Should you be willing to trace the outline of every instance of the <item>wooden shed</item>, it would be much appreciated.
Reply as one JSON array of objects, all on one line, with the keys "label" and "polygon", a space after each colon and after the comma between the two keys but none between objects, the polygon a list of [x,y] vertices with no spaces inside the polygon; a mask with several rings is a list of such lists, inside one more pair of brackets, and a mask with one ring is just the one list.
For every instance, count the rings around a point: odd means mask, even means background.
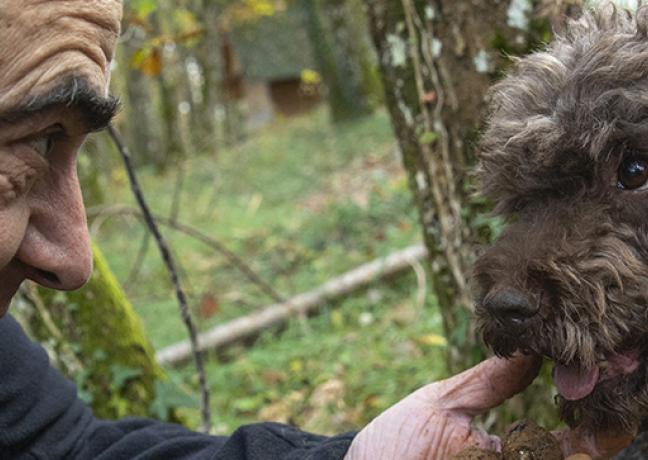
[{"label": "wooden shed", "polygon": [[301,12],[298,8],[292,7],[284,11],[239,26],[230,31],[223,42],[223,53],[225,65],[227,92],[233,99],[243,99],[249,127],[254,128],[264,124],[272,119],[277,113],[287,116],[298,114],[309,110],[319,103],[320,99],[319,87],[305,86],[302,80],[302,71],[315,68],[311,45]]}]

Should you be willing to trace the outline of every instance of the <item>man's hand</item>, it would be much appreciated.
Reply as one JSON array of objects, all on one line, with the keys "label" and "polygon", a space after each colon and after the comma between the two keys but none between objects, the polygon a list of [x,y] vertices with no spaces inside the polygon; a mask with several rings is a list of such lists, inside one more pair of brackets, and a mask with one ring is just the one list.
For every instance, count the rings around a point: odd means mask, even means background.
[{"label": "man's hand", "polygon": [[[499,437],[492,436],[471,424],[472,418],[502,404],[507,399],[526,388],[537,375],[541,364],[540,357],[517,356],[511,359],[491,358],[456,376],[425,386],[390,408],[376,418],[356,436],[344,460],[376,460],[385,459],[420,460],[447,459],[469,447],[474,446],[489,450],[501,450]],[[623,448],[626,444],[606,445],[604,453],[600,444],[587,441],[587,437],[576,431],[561,433],[561,444],[566,455],[582,452],[590,455],[594,458],[608,458]]]}]

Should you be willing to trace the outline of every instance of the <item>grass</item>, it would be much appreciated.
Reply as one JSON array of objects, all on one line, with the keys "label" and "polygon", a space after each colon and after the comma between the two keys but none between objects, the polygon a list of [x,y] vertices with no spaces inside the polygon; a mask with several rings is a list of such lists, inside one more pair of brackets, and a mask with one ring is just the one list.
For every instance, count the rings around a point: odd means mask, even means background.
[{"label": "grass", "polygon": [[[323,109],[303,117],[277,121],[238,147],[193,157],[184,164],[186,174],[178,220],[197,228],[219,240],[247,262],[285,298],[313,288],[327,280],[376,257],[418,241],[419,229],[404,175],[401,170],[388,117],[384,111],[340,128],[331,126]],[[412,273],[395,280],[377,282],[369,289],[324,308],[313,319],[295,318],[280,331],[267,331],[250,346],[237,346],[211,358],[207,364],[215,422],[219,432],[228,432],[243,423],[268,419],[294,423],[305,429],[329,434],[356,428],[418,386],[444,374],[440,320],[430,295],[423,306],[416,303],[417,283]],[[130,275],[145,230],[133,218],[115,218],[102,225],[95,237],[141,316],[154,347],[159,348],[186,337],[166,273],[155,250],[149,249],[135,281]],[[222,257],[189,238],[166,231],[180,266],[201,330],[254,310],[272,301],[236,271]],[[155,212],[167,215],[173,199],[174,170],[162,176],[144,168],[139,172],[143,188]],[[124,174],[116,169],[105,188],[113,191],[107,204],[132,203]],[[169,370],[172,379],[186,388],[196,388],[193,367]],[[187,412],[197,426],[197,411]]]},{"label": "grass", "polygon": [[[294,423],[304,429],[322,433],[337,433],[359,427],[411,391],[443,373],[442,349],[428,339],[440,330],[440,325],[429,309],[416,308],[413,297],[405,292],[415,282],[410,276],[394,284],[373,286],[367,293],[361,293],[323,311],[320,315],[307,321],[294,319],[279,336],[270,332],[263,335],[251,349],[236,348],[228,351],[226,356],[209,361],[208,368],[214,402],[213,408],[219,432],[227,432],[242,423],[264,420],[275,420]],[[185,379],[194,369],[185,369]]]}]

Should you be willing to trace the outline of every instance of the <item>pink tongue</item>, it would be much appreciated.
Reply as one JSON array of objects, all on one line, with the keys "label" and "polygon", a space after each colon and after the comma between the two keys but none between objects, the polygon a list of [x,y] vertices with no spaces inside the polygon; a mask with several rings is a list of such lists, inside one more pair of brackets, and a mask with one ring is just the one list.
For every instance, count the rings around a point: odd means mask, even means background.
[{"label": "pink tongue", "polygon": [[580,370],[578,365],[569,366],[557,364],[554,370],[554,381],[561,395],[568,400],[577,400],[582,399],[589,395],[593,390],[599,378],[599,370],[596,366],[590,369],[584,370]]}]

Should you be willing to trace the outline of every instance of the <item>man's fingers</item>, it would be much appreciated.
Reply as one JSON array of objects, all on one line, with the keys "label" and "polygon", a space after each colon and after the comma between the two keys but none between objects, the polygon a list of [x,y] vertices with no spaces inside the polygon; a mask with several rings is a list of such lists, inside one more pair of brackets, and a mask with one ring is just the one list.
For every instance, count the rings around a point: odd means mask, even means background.
[{"label": "man's fingers", "polygon": [[538,374],[541,364],[541,358],[537,356],[526,356],[518,355],[508,359],[493,357],[462,373],[434,385],[436,403],[439,407],[472,417],[500,405],[506,400],[518,393],[528,386]]},{"label": "man's fingers", "polygon": [[580,453],[586,454],[597,460],[610,459],[630,444],[637,433],[597,434],[588,433],[577,428],[572,430],[567,429],[551,432],[559,440],[564,456],[568,456]]},{"label": "man's fingers", "polygon": [[499,437],[489,434],[481,429],[477,427],[472,427],[472,432],[469,438],[465,441],[465,445],[472,446],[482,449],[490,451],[497,452],[501,451],[501,441]]}]

